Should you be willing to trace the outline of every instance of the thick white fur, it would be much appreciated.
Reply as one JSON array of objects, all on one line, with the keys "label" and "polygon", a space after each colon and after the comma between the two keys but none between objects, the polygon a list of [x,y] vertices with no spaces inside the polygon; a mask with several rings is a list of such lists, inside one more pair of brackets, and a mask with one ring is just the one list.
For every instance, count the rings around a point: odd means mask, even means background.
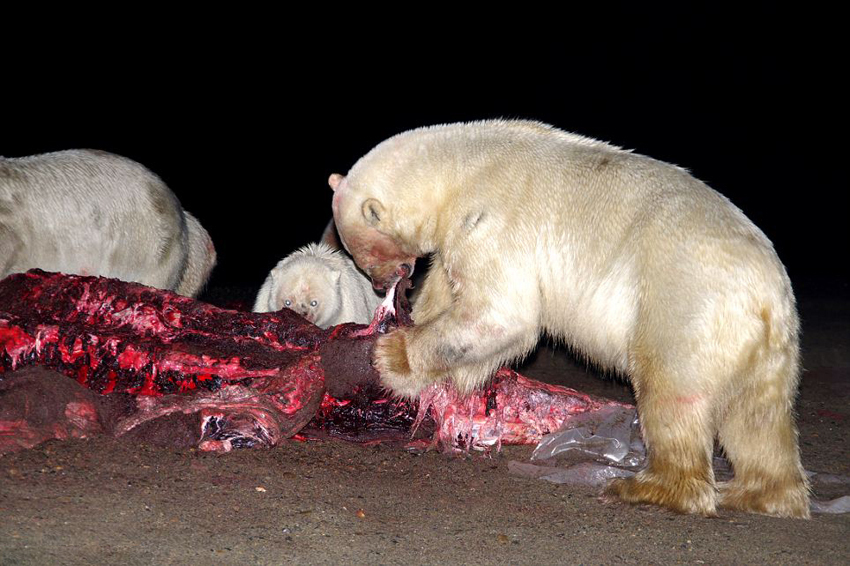
[{"label": "thick white fur", "polygon": [[71,150],[21,158],[0,158],[0,277],[34,268],[61,272],[112,277],[175,291],[186,296],[195,296],[205,284],[216,261],[216,253],[209,235],[195,218],[183,210],[177,198],[155,174],[132,160],[105,152],[89,150]]},{"label": "thick white fur", "polygon": [[[399,330],[379,338],[373,357],[385,384],[402,396],[413,396],[434,381],[450,378],[463,392],[482,385],[499,366],[528,354],[543,332],[563,340],[599,364],[628,376],[634,385],[645,439],[650,448],[650,464],[636,479],[615,484],[612,491],[628,501],[659,503],[680,511],[714,514],[716,504],[775,515],[808,517],[808,493],[799,458],[792,408],[798,380],[798,320],[790,282],[769,240],[736,206],[681,168],[533,121],[489,121],[431,127],[407,132],[383,142],[355,164],[347,176],[332,175],[335,220],[342,240],[360,266],[378,282],[389,285],[410,258],[432,254],[433,264],[413,310],[415,328]],[[717,494],[710,464],[715,437],[732,460],[737,477]]]},{"label": "thick white fur", "polygon": [[301,248],[280,261],[267,277],[258,294],[253,312],[270,312],[288,308],[300,314],[321,328],[325,328],[346,322],[369,323],[382,298],[375,293],[368,278],[358,271],[352,260],[324,243],[313,243]]}]

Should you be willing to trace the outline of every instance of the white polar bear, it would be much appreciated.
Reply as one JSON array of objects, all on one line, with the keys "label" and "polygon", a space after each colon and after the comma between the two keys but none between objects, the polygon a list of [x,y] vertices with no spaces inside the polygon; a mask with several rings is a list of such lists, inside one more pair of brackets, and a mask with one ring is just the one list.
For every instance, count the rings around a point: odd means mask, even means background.
[{"label": "white polar bear", "polygon": [[[464,392],[483,384],[499,366],[528,354],[543,332],[563,340],[605,367],[629,376],[635,391],[644,438],[650,450],[648,467],[633,479],[615,482],[609,489],[627,501],[657,503],[680,511],[714,514],[717,505],[782,516],[808,517],[808,487],[799,459],[793,405],[798,382],[798,319],[789,279],[769,240],[729,201],[681,168],[539,123],[501,120],[431,127],[403,133],[381,143],[352,167],[347,177],[331,175],[334,218],[343,243],[376,284],[386,287],[410,272],[415,258],[430,254],[433,263],[413,310],[414,326],[379,337],[372,357],[385,385],[402,396],[413,396],[433,382],[449,378]],[[734,465],[735,479],[716,490],[711,463],[715,437]]]},{"label": "white polar bear", "polygon": [[369,323],[377,306],[381,303],[382,297],[376,294],[368,278],[358,271],[352,260],[323,243],[307,245],[294,252],[279,262],[267,277],[258,294],[253,312],[272,312],[287,307],[322,328],[326,328],[346,322]]},{"label": "white polar bear", "polygon": [[211,238],[195,217],[183,210],[177,198],[155,174],[132,160],[105,152],[90,150],[71,150],[20,158],[0,158],[0,277],[34,268],[60,272],[111,277],[175,291],[185,296],[195,296],[206,282],[216,262],[216,253]]}]

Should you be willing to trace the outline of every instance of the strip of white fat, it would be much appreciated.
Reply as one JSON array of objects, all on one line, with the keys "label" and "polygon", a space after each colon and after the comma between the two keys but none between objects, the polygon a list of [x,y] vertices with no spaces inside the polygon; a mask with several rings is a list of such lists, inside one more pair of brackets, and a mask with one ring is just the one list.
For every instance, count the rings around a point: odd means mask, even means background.
[{"label": "strip of white fat", "polygon": [[384,300],[379,308],[382,309],[384,314],[395,315],[394,298],[396,291],[397,285],[393,285],[390,289],[387,290]]}]

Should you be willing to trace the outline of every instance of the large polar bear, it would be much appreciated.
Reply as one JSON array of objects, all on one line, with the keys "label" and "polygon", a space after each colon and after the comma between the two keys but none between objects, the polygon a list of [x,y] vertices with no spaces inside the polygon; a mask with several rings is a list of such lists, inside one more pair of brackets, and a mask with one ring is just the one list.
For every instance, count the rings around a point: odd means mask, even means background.
[{"label": "large polar bear", "polygon": [[293,310],[321,328],[325,328],[347,322],[369,323],[377,307],[384,299],[373,290],[368,278],[358,271],[353,262],[341,251],[335,250],[327,243],[313,243],[299,249],[280,261],[270,272],[258,293],[253,312],[271,312],[286,308]]},{"label": "large polar bear", "polygon": [[205,284],[216,262],[216,253],[210,236],[197,219],[182,208],[177,198],[158,176],[132,160],[106,152],[90,150],[70,150],[21,158],[0,158],[0,277],[34,268],[61,272],[112,277],[169,290],[188,296],[195,296]]},{"label": "large polar bear", "polygon": [[[386,287],[410,272],[415,258],[431,254],[432,265],[413,310],[414,326],[379,337],[373,356],[385,384],[399,395],[413,396],[434,382],[449,378],[464,392],[482,385],[500,365],[528,354],[543,332],[561,339],[605,367],[627,374],[634,386],[644,439],[650,449],[648,466],[633,479],[616,481],[608,489],[627,501],[657,503],[679,511],[713,515],[717,505],[779,516],[808,517],[808,486],[800,463],[793,409],[798,379],[798,319],[789,279],[768,238],[728,200],[680,168],[536,122],[499,120],[438,126],[405,132],[381,143],[353,166],[347,176],[331,175],[334,217],[343,243],[376,284]],[[715,437],[733,464],[735,479],[716,488],[711,463]]]}]

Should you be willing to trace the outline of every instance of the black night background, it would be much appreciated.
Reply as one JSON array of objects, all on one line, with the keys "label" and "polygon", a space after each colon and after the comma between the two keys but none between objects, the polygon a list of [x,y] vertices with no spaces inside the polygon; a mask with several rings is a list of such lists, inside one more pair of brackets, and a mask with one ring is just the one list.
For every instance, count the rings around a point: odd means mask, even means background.
[{"label": "black night background", "polygon": [[536,42],[468,39],[462,28],[386,36],[346,34],[312,35],[305,39],[244,24],[238,36],[210,31],[189,39],[174,28],[133,32],[112,31],[107,38],[74,37],[61,49],[29,53],[7,65],[2,93],[5,111],[0,132],[0,155],[11,157],[72,148],[97,148],[130,157],[158,173],[211,233],[220,257],[211,285],[259,286],[272,266],[297,247],[318,239],[331,215],[328,175],[344,172],[374,145],[395,133],[424,125],[499,117],[535,119],[683,166],[737,204],[772,239],[796,286],[826,293],[847,292],[845,183],[837,174],[843,158],[836,134],[843,119],[828,50],[783,29],[769,10],[743,24],[705,22],[694,12],[681,21],[670,18],[650,29],[638,24],[556,36],[542,32]]}]

